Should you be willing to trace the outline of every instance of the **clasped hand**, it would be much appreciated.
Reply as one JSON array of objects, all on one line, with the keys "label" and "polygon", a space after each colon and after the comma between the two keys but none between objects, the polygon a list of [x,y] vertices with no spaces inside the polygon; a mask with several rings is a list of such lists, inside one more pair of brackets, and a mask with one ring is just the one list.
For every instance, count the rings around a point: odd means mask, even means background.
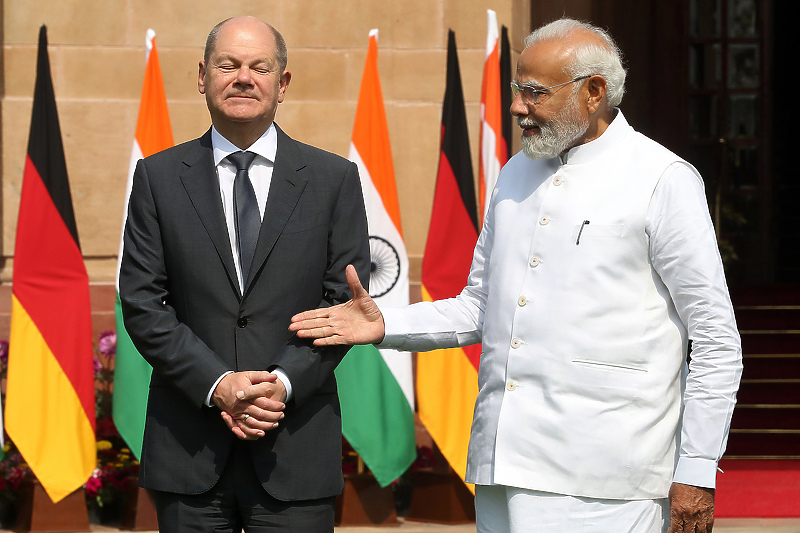
[{"label": "clasped hand", "polygon": [[237,437],[243,440],[255,440],[265,435],[267,431],[278,427],[279,421],[284,418],[286,391],[283,384],[276,375],[266,371],[245,371],[232,373],[223,377],[212,394],[212,400],[221,410],[221,415],[226,424]]}]

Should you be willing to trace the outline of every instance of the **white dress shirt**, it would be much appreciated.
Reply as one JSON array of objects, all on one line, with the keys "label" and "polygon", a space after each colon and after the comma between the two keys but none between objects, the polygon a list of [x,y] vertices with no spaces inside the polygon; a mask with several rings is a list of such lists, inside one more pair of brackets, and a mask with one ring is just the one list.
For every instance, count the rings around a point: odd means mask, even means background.
[{"label": "white dress shirt", "polygon": [[[501,171],[476,248],[467,286],[458,297],[399,309],[383,309],[387,333],[381,346],[420,351],[483,342],[478,387],[469,451],[466,481],[487,485],[494,484],[579,497],[634,500],[666,497],[671,481],[713,488],[718,460],[724,451],[741,370],[741,345],[700,177],[691,165],[634,131],[619,111],[602,137],[570,150],[563,158],[532,160],[519,153]],[[686,346],[689,338],[693,343],[691,369],[686,380]]]},{"label": "white dress shirt", "polygon": [[[236,244],[235,219],[236,215],[233,204],[233,189],[236,172],[235,165],[226,158],[231,154],[242,150],[222,136],[212,125],[211,137],[213,150],[214,162],[219,181],[220,191],[225,218],[240,290],[244,291],[240,260]],[[246,151],[253,152],[256,156],[249,169],[249,177],[254,190],[259,210],[260,217],[263,221],[277,149],[277,131],[273,123],[265,133],[254,142]],[[270,371],[278,376],[286,388],[287,396],[287,402],[291,397],[292,387],[287,375],[277,366]],[[216,387],[224,376],[233,372],[227,372],[218,378],[208,394],[206,403],[211,406],[211,397]]]},{"label": "white dress shirt", "polygon": [[[240,289],[244,291],[239,254],[236,245],[235,220],[236,214],[234,209],[233,190],[236,171],[235,165],[226,158],[231,154],[241,150],[221,135],[216,129],[212,127],[212,141],[214,162],[219,180],[221,197]],[[254,152],[257,156],[253,161],[249,170],[249,177],[254,190],[259,210],[259,216],[263,220],[274,164],[277,148],[277,133],[274,124],[245,151]]]}]

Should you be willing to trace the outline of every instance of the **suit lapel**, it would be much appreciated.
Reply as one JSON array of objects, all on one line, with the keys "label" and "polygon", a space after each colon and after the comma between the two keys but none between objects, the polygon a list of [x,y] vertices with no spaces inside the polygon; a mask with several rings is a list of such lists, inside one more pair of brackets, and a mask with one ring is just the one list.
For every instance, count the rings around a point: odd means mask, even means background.
[{"label": "suit lapel", "polygon": [[274,165],[266,207],[253,260],[250,271],[250,278],[245,284],[245,295],[249,289],[252,282],[259,273],[295,208],[307,182],[300,171],[306,166],[300,154],[295,141],[289,137],[276,125],[278,135],[276,160]]},{"label": "suit lapel", "polygon": [[220,194],[219,183],[214,164],[210,130],[198,140],[197,149],[187,154],[183,162],[186,167],[180,177],[184,187],[214,246],[223,264],[232,286],[238,287],[237,277]]}]

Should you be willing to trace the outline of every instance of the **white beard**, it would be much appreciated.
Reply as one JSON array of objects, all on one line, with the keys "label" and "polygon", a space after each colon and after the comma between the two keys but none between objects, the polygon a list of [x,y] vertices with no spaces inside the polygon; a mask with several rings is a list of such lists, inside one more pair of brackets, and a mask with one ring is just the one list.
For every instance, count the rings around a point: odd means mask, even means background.
[{"label": "white beard", "polygon": [[578,111],[578,104],[577,97],[572,97],[568,106],[563,108],[554,119],[546,123],[540,122],[528,117],[518,117],[517,122],[522,127],[539,126],[538,135],[522,136],[522,152],[531,159],[548,159],[559,155],[576,144],[577,140],[585,134],[589,126],[588,117],[584,118]]}]

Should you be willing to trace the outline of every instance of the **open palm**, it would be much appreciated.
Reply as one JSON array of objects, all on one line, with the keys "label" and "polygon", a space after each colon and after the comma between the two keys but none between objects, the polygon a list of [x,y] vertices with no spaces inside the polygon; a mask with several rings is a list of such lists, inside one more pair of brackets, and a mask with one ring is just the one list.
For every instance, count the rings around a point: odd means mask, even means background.
[{"label": "open palm", "polygon": [[383,317],[378,307],[363,287],[353,266],[349,264],[346,269],[346,278],[353,296],[352,300],[335,306],[302,312],[292,317],[289,329],[302,338],[313,338],[316,346],[369,344],[378,343],[383,339],[385,332]]}]

